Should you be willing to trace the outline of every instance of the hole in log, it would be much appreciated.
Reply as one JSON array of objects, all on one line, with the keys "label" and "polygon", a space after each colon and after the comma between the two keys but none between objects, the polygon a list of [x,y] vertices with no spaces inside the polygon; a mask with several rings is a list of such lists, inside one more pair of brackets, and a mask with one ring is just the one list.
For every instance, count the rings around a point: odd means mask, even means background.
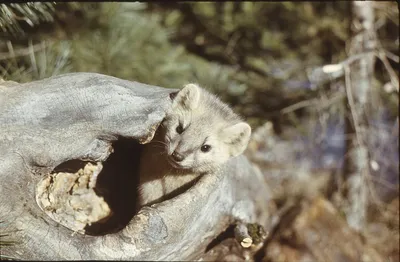
[{"label": "hole in log", "polygon": [[114,151],[103,164],[103,168],[98,177],[95,189],[96,194],[103,197],[105,201],[109,206],[112,212],[112,216],[85,227],[86,234],[93,235],[102,235],[110,233],[114,233],[124,228],[130,221],[136,213],[136,207],[137,191],[139,179],[138,171],[141,151],[143,146],[132,140],[121,138],[113,144]]},{"label": "hole in log", "polygon": [[[137,212],[140,158],[145,146],[132,139],[120,138],[112,144],[113,152],[106,161],[100,163],[77,160],[71,160],[61,164],[54,169],[51,176],[40,187],[39,201],[43,210],[49,214],[54,220],[75,231],[89,235],[99,236],[117,232],[125,228]],[[181,187],[156,200],[157,203],[170,199],[184,192],[195,184],[202,177],[200,176],[188,182]],[[55,183],[53,178],[57,180]]]},{"label": "hole in log", "polygon": [[56,221],[73,230],[90,235],[103,235],[116,232],[124,228],[131,220],[136,213],[137,190],[139,179],[138,170],[143,146],[134,140],[121,138],[113,143],[114,151],[105,162],[99,163],[89,161],[73,160],[67,161],[57,166],[50,175],[38,184],[37,193],[37,202],[45,212]]}]

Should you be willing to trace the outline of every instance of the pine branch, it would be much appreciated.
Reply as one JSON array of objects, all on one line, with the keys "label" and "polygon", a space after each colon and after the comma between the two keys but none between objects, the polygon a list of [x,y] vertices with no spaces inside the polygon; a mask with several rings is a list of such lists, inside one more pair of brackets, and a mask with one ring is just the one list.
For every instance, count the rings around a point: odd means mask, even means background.
[{"label": "pine branch", "polygon": [[11,33],[12,35],[23,34],[24,33],[21,27],[21,20],[32,27],[33,27],[41,22],[46,21],[53,21],[53,15],[55,2],[30,2],[26,3],[22,3],[0,4],[0,28],[6,33]]}]

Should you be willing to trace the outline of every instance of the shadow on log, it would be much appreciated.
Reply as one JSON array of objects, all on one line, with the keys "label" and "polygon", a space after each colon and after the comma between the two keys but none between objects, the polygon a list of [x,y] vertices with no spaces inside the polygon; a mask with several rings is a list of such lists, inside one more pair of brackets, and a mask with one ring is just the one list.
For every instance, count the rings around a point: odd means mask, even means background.
[{"label": "shadow on log", "polygon": [[267,207],[270,200],[269,191],[260,171],[243,156],[233,158],[217,173],[204,176],[192,187],[182,194],[167,201],[147,207],[135,212],[136,200],[137,170],[141,144],[150,142],[171,103],[169,94],[177,90],[151,86],[94,73],[74,73],[23,84],[6,82],[0,83],[0,220],[8,222],[4,230],[11,233],[18,244],[2,247],[2,255],[22,259],[55,260],[71,259],[96,260],[116,259],[131,260],[193,260],[203,257],[209,244],[221,233],[236,222],[255,223],[267,227],[269,216]]}]

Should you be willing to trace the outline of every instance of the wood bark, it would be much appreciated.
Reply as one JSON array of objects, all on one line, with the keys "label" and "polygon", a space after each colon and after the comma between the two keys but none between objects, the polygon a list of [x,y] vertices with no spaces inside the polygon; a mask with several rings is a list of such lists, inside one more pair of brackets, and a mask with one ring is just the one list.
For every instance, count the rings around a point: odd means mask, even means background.
[{"label": "wood bark", "polygon": [[204,176],[192,187],[177,197],[149,207],[144,207],[137,213],[135,209],[137,166],[142,144],[150,142],[171,103],[169,95],[176,90],[147,85],[93,73],[74,73],[23,84],[6,82],[0,83],[0,219],[8,224],[1,229],[10,234],[17,244],[1,248],[1,255],[22,259],[55,260],[75,259],[84,260],[194,260],[204,255],[210,242],[231,225],[239,221],[267,226],[269,215],[266,204],[270,201],[269,191],[260,171],[243,156],[233,158],[217,173]]},{"label": "wood bark", "polygon": [[370,97],[373,79],[375,58],[374,51],[376,47],[376,33],[374,27],[374,15],[373,2],[365,1],[352,1],[353,21],[351,29],[353,36],[350,44],[349,55],[353,56],[365,53],[350,66],[345,67],[346,84],[349,121],[347,123],[346,134],[353,134],[352,138],[347,142],[346,176],[347,188],[347,197],[349,201],[349,206],[346,211],[346,214],[349,225],[356,230],[360,230],[365,226],[368,203],[368,191],[369,159],[367,130],[368,132],[367,114],[372,113],[369,109]]}]

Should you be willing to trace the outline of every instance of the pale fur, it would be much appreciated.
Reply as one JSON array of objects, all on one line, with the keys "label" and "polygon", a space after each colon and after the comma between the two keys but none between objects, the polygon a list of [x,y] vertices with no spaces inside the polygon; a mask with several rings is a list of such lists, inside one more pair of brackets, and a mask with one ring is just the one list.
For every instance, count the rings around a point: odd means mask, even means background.
[{"label": "pale fur", "polygon": [[[246,123],[225,104],[212,94],[194,84],[187,84],[174,98],[172,106],[152,141],[146,145],[142,153],[140,169],[139,202],[140,206],[161,201],[174,196],[184,187],[189,185],[192,181],[201,175],[214,172],[229,159],[242,153],[247,146],[251,132],[250,126]],[[185,157],[181,162],[174,161],[171,155],[175,152]],[[211,145],[211,149],[208,153],[200,150],[203,145]],[[184,131],[179,135],[176,129],[180,122]]]}]

